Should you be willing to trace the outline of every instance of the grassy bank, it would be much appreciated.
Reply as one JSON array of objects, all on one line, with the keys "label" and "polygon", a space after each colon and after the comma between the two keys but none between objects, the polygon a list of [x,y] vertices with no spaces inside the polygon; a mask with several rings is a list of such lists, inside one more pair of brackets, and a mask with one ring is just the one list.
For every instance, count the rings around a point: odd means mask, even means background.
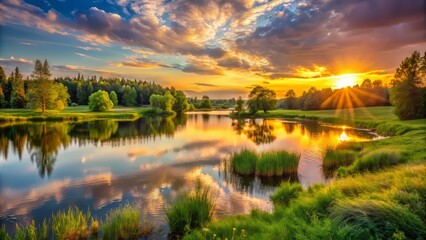
[{"label": "grassy bank", "polygon": [[288,183],[281,185],[272,197],[275,207],[274,213],[266,213],[255,210],[249,215],[242,215],[226,217],[207,225],[203,230],[199,230],[187,235],[185,239],[312,239],[425,239],[426,232],[426,164],[421,165],[397,167],[376,173],[361,174],[337,180],[327,186],[313,186],[306,190],[301,190],[300,186]]},{"label": "grassy bank", "polygon": [[249,215],[230,216],[211,223],[202,230],[195,231],[185,237],[185,239],[344,239],[426,239],[426,119],[407,121],[398,121],[394,115],[391,107],[373,107],[375,108],[353,109],[353,117],[342,112],[337,113],[333,110],[321,111],[296,111],[276,110],[266,114],[258,113],[253,117],[284,118],[288,117],[319,120],[319,121],[371,128],[393,136],[382,140],[358,143],[345,142],[335,149],[330,149],[323,154],[325,158],[323,168],[331,175],[338,173],[338,177],[326,186],[318,185],[303,189],[296,183],[283,182],[271,197],[275,207],[272,214],[255,210]]},{"label": "grassy bank", "polygon": [[75,107],[69,107],[61,111],[54,110],[50,110],[43,114],[42,113],[27,109],[0,109],[0,122],[10,122],[33,121],[77,121],[88,120],[111,119],[134,120],[142,116],[168,116],[175,113],[165,112],[160,110],[156,110],[148,107],[116,107],[109,111],[105,112],[91,112],[87,106],[79,106]]}]

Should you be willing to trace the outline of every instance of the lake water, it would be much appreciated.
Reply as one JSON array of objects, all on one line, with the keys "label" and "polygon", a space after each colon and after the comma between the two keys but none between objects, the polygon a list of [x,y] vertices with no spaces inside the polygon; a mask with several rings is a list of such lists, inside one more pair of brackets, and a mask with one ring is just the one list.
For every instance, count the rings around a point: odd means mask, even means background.
[{"label": "lake water", "polygon": [[[211,188],[216,198],[216,218],[226,215],[240,213],[248,213],[254,208],[271,211],[272,207],[269,197],[281,180],[299,181],[305,187],[318,183],[327,183],[321,168],[322,156],[326,148],[335,146],[344,141],[368,141],[377,137],[374,133],[362,130],[322,125],[314,121],[276,120],[249,119],[243,120],[232,120],[222,112],[190,113],[181,117],[171,118],[144,118],[134,121],[115,121],[109,120],[74,123],[37,123],[0,126],[0,225],[5,224],[8,230],[14,229],[15,222],[24,223],[33,220],[39,222],[56,212],[75,205],[84,210],[89,209],[93,215],[102,218],[108,210],[127,202],[135,204],[140,210],[144,217],[157,226],[156,235],[166,236],[168,231],[164,211],[180,192],[192,189],[199,182]],[[298,176],[285,176],[281,178],[263,179],[252,177],[240,177],[227,171],[225,161],[233,153],[245,148],[255,149],[261,151],[272,149],[293,151],[301,154],[298,172]]]}]

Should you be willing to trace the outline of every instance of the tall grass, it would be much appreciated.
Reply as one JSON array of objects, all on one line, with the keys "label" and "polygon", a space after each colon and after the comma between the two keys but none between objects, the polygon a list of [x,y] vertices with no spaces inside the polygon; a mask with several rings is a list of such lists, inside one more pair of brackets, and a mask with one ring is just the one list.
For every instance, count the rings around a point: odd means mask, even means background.
[{"label": "tall grass", "polygon": [[83,239],[87,238],[89,234],[88,229],[88,223],[91,215],[90,211],[84,213],[76,207],[71,207],[65,212],[60,211],[52,216],[52,231],[57,239]]},{"label": "tall grass", "polygon": [[353,151],[348,150],[332,149],[327,149],[323,159],[323,171],[326,176],[331,176],[335,170],[339,168],[341,166],[346,166],[351,164],[354,162],[356,155],[357,154]]},{"label": "tall grass", "polygon": [[250,175],[255,173],[256,169],[256,163],[258,160],[258,156],[256,152],[254,151],[245,149],[238,153],[233,154],[231,158],[231,164],[233,171],[243,175]]},{"label": "tall grass", "polygon": [[166,216],[170,227],[170,236],[182,236],[187,233],[194,229],[204,226],[211,221],[213,214],[215,205],[212,196],[210,189],[199,186],[194,192],[190,192],[186,193],[178,198],[173,204],[166,212]]},{"label": "tall grass", "polygon": [[4,226],[0,227],[0,239],[5,240],[9,240],[11,239],[6,230],[5,226],[3,225]]},{"label": "tall grass", "polygon": [[297,173],[298,165],[300,156],[294,153],[289,153],[285,151],[271,151],[267,152],[261,153],[258,161],[256,165],[256,174],[262,176],[280,176],[285,174],[289,174],[288,175]]},{"label": "tall grass", "polygon": [[359,158],[357,158],[351,167],[351,170],[355,172],[372,171],[382,169],[391,166],[404,162],[404,160],[400,152],[394,150],[386,149],[382,149],[370,152],[363,156]]},{"label": "tall grass", "polygon": [[291,200],[297,198],[297,197],[303,190],[302,186],[298,183],[291,183],[289,181],[285,182],[282,182],[280,186],[277,189],[274,194],[273,193],[270,197],[273,202],[275,206],[281,205],[288,206]]},{"label": "tall grass", "polygon": [[101,228],[103,233],[103,239],[107,240],[122,239],[139,239],[140,237],[149,235],[152,231],[153,226],[147,223],[143,224],[140,221],[140,215],[139,211],[136,207],[129,204],[127,204],[119,208],[112,210],[107,214],[106,219]]},{"label": "tall grass", "polygon": [[254,151],[250,150],[243,150],[239,153],[233,154],[231,158],[231,166],[233,171],[239,174],[246,175],[250,175],[255,174],[259,176],[267,176],[265,177],[288,175],[297,174],[297,170],[300,157],[301,156],[294,153],[289,153],[285,151],[270,151],[258,154]]},{"label": "tall grass", "polygon": [[380,239],[391,239],[395,234],[399,234],[403,233],[405,237],[412,239],[422,239],[426,238],[426,227],[424,222],[416,215],[410,212],[407,208],[389,201],[356,199],[357,200],[347,199],[342,201],[338,201],[331,211],[330,219],[339,227],[350,226],[352,231],[347,231],[345,235],[349,239],[361,239],[367,236],[375,236]]}]

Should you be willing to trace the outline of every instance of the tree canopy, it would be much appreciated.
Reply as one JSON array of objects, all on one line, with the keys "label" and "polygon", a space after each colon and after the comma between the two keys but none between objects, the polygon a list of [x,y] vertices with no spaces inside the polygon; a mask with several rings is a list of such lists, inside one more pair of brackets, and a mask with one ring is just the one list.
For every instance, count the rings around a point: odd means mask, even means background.
[{"label": "tree canopy", "polygon": [[404,59],[396,71],[393,82],[392,81],[393,86],[391,89],[391,101],[395,108],[394,110],[396,115],[401,119],[413,119],[426,117],[426,90],[425,86],[426,82],[426,52],[422,57],[419,52],[415,51],[411,56]]},{"label": "tree canopy", "polygon": [[113,108],[114,105],[110,98],[108,93],[107,92],[102,90],[98,90],[97,92],[90,95],[89,98],[89,109],[92,111],[98,112],[102,112],[107,111]]},{"label": "tree canopy", "polygon": [[260,110],[263,110],[265,113],[270,110],[274,109],[277,101],[276,98],[276,94],[273,90],[265,88],[261,86],[256,86],[250,91],[249,95],[249,99],[247,103],[250,113],[254,114],[255,113]]}]

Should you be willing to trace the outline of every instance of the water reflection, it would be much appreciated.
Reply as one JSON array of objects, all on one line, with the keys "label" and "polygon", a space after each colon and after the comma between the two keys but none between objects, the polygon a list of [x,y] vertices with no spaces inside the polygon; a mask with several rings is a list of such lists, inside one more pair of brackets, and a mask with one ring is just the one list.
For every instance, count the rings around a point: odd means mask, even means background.
[{"label": "water reflection", "polygon": [[[173,118],[142,118],[136,121],[115,121],[107,120],[91,122],[67,123],[41,123],[0,126],[0,224],[4,223],[1,216],[12,214],[18,216],[18,221],[33,219],[40,221],[54,212],[75,204],[84,209],[90,208],[94,215],[101,217],[110,209],[126,201],[135,203],[148,218],[159,226],[166,226],[164,215],[164,207],[177,196],[178,192],[190,188],[200,179],[205,184],[212,187],[217,197],[217,217],[233,213],[248,213],[253,207],[271,211],[272,205],[269,201],[269,196],[282,180],[300,181],[303,186],[326,182],[321,166],[322,156],[324,149],[338,145],[343,129],[321,125],[316,122],[294,122],[290,121],[253,119],[247,120],[233,120],[225,116],[218,116],[210,114],[191,114]],[[272,149],[281,149],[301,153],[301,158],[297,176],[286,176],[275,178],[239,177],[228,170],[224,161],[233,153],[245,148],[255,149],[260,152]],[[373,137],[368,133],[347,128],[344,132],[351,141],[364,141]],[[14,223],[5,222],[13,227]]]},{"label": "water reflection", "polygon": [[277,137],[273,134],[274,130],[273,124],[271,124],[271,121],[264,119],[260,121],[255,119],[246,120],[244,119],[237,119],[232,122],[232,127],[237,134],[244,134],[248,138],[258,145],[263,144],[269,143],[273,142]]}]

